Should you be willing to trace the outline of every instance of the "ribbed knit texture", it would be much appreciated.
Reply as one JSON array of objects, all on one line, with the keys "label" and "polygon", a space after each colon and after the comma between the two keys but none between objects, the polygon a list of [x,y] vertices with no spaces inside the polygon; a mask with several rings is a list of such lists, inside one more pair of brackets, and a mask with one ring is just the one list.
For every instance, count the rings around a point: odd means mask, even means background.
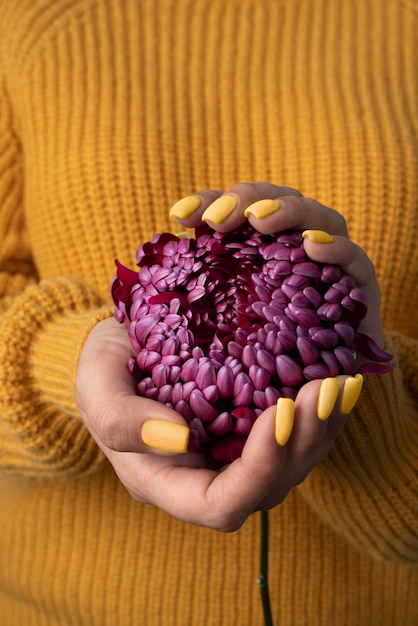
[{"label": "ribbed knit texture", "polygon": [[0,0],[0,624],[13,626],[263,626],[258,587],[259,517],[254,514],[239,532],[227,536],[173,520],[156,508],[135,503],[118,481],[82,423],[74,398],[74,379],[80,350],[93,325],[113,312],[108,292],[116,258],[133,267],[137,246],[158,231],[179,229],[168,218],[168,208],[179,198],[204,188],[224,189],[237,182],[262,180],[292,186],[345,214],[352,239],[362,246],[374,262],[382,292],[382,311],[388,348],[395,350],[398,366],[390,375],[368,377],[361,399],[328,457],[270,515],[270,587],[276,626],[416,626],[418,620],[417,460],[418,456],[418,255],[416,241],[418,210],[417,4],[412,0],[11,0]]}]

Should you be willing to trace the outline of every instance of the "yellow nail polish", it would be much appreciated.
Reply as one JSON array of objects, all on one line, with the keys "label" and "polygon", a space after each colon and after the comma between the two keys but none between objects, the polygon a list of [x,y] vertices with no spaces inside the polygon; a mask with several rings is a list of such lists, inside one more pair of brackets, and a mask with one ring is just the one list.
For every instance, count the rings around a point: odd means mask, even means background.
[{"label": "yellow nail polish", "polygon": [[222,196],[216,200],[206,209],[201,218],[203,222],[209,221],[217,225],[221,224],[234,210],[237,206],[238,202],[237,198],[235,196],[226,194]]},{"label": "yellow nail polish", "polygon": [[244,214],[245,217],[253,216],[257,219],[263,219],[271,215],[280,209],[280,202],[276,200],[270,199],[262,199],[250,205],[245,209]]},{"label": "yellow nail polish", "polygon": [[330,234],[325,231],[319,230],[306,230],[302,233],[302,237],[305,238],[314,243],[334,243],[334,238]]},{"label": "yellow nail polish", "polygon": [[335,406],[338,396],[340,387],[338,379],[330,377],[324,379],[321,384],[318,396],[317,409],[317,416],[322,421],[328,420]]},{"label": "yellow nail polish", "polygon": [[190,431],[188,427],[174,422],[158,419],[152,419],[145,422],[142,426],[141,435],[143,443],[147,446],[163,452],[174,454],[187,453]]},{"label": "yellow nail polish", "polygon": [[177,233],[174,235],[180,239],[191,239],[192,237],[190,233],[186,231],[182,231]]},{"label": "yellow nail polish", "polygon": [[201,205],[201,199],[197,196],[192,195],[183,198],[174,204],[170,210],[170,218],[184,219],[192,215]]},{"label": "yellow nail polish", "polygon": [[341,413],[345,415],[349,414],[352,410],[357,402],[361,392],[363,384],[363,377],[361,374],[357,374],[353,377],[350,377],[346,379],[344,384],[341,402]]},{"label": "yellow nail polish", "polygon": [[292,432],[294,423],[295,405],[294,401],[289,398],[279,398],[277,402],[275,416],[275,440],[278,445],[282,447],[286,445]]}]

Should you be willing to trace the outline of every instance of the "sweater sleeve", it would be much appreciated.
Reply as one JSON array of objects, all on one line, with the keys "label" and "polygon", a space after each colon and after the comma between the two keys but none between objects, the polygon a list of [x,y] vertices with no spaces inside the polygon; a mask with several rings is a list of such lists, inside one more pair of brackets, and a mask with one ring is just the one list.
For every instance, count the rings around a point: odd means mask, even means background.
[{"label": "sweater sleeve", "polygon": [[361,396],[345,427],[327,458],[317,467],[300,487],[301,493],[320,517],[359,549],[378,559],[408,563],[418,561],[418,370],[418,341],[395,333],[387,334],[387,349],[395,354],[397,365],[389,374],[366,376]]},{"label": "sweater sleeve", "polygon": [[73,275],[40,281],[32,257],[24,219],[22,155],[5,84],[0,75],[0,316],[0,470],[18,475],[54,478],[80,474],[100,463],[102,456],[81,420],[74,398],[74,382],[78,356],[86,336],[94,324],[112,313],[90,286]]}]

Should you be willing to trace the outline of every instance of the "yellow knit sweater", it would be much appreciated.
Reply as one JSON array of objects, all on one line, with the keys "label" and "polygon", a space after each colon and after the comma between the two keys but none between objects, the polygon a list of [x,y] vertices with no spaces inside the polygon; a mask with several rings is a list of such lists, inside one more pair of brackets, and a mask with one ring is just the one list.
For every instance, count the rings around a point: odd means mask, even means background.
[{"label": "yellow knit sweater", "polygon": [[263,180],[294,187],[345,214],[352,239],[363,246],[377,267],[388,348],[395,353],[399,365],[391,374],[367,377],[360,401],[328,457],[270,515],[270,581],[273,612],[276,626],[414,626],[418,623],[417,586],[418,329],[417,164],[418,159],[417,54],[418,8],[413,0],[0,0],[0,622],[2,626],[261,626],[263,621],[258,589],[259,517],[254,514],[239,532],[227,535],[177,522],[155,508],[132,501],[82,424],[74,399],[74,378],[81,346],[93,324],[110,313],[109,288],[116,257],[133,268],[136,247],[156,232],[177,227],[168,220],[168,209],[178,198],[203,188],[223,189],[237,182]]}]

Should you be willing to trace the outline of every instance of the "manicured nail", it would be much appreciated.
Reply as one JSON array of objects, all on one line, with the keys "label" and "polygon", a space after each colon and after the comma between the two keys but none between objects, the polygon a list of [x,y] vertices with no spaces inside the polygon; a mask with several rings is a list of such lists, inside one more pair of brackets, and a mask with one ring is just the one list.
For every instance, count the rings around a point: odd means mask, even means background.
[{"label": "manicured nail", "polygon": [[314,243],[334,243],[334,238],[330,234],[325,231],[319,230],[306,230],[302,233],[302,237],[305,238]]},{"label": "manicured nail", "polygon": [[181,231],[181,232],[175,234],[175,236],[179,238],[180,239],[191,239],[191,235],[189,232],[185,231]]},{"label": "manicured nail", "polygon": [[234,210],[237,206],[238,202],[237,198],[235,196],[226,194],[222,196],[216,200],[206,209],[201,218],[203,222],[209,221],[217,225],[221,224]]},{"label": "manicured nail", "polygon": [[275,419],[275,440],[278,445],[283,447],[287,444],[293,429],[295,409],[295,404],[293,400],[289,398],[281,398],[278,399],[276,406]]},{"label": "manicured nail", "polygon": [[174,454],[186,453],[188,449],[190,431],[188,427],[174,422],[158,419],[152,419],[145,422],[142,427],[141,434],[143,443],[147,446],[163,452]]},{"label": "manicured nail", "polygon": [[335,406],[338,397],[340,385],[337,378],[328,377],[323,380],[320,387],[317,406],[317,416],[322,421],[328,420]]},{"label": "manicured nail", "polygon": [[197,196],[193,195],[182,198],[174,204],[170,210],[170,218],[184,219],[192,215],[201,205],[201,199]]},{"label": "manicured nail", "polygon": [[279,201],[271,199],[262,199],[250,205],[246,208],[244,212],[244,216],[247,217],[252,216],[258,219],[263,219],[271,215],[280,209],[280,205]]},{"label": "manicured nail", "polygon": [[363,384],[363,377],[361,374],[357,374],[353,377],[350,377],[346,379],[344,384],[341,402],[341,413],[345,415],[349,414],[352,410],[357,402],[361,392]]}]

